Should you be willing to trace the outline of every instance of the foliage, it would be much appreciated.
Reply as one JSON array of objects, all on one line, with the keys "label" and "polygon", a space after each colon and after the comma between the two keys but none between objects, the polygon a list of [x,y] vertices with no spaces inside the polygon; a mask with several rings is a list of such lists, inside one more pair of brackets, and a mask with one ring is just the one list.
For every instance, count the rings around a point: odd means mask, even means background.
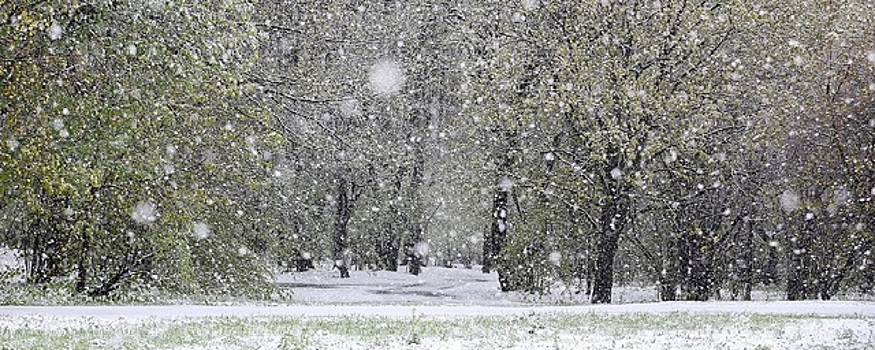
[{"label": "foliage", "polygon": [[[5,147],[0,152],[3,169],[0,188],[13,203],[10,215],[24,219],[8,231],[14,246],[25,252],[29,282],[39,283],[74,275],[75,291],[103,296],[134,279],[133,288],[164,288],[211,293],[224,293],[258,287],[265,271],[252,273],[258,257],[240,251],[258,252],[256,219],[241,223],[231,213],[253,215],[259,208],[245,200],[265,191],[264,160],[258,147],[272,147],[272,139],[252,137],[261,127],[257,111],[241,105],[241,72],[246,71],[252,49],[248,29],[235,23],[246,16],[245,3],[225,2],[206,3],[185,1],[138,3],[111,1],[84,2],[3,3],[3,17],[11,19],[0,27],[3,47],[3,136]],[[204,224],[208,235],[195,237],[196,222]]]}]

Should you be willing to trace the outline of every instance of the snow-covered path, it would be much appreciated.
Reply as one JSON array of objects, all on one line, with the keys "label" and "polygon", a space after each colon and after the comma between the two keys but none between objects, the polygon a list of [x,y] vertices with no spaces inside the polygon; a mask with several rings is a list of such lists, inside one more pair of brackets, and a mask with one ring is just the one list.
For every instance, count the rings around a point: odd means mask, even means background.
[{"label": "snow-covered path", "polygon": [[[577,314],[594,313],[617,314],[686,312],[693,313],[744,313],[875,317],[875,301],[808,301],[796,302],[760,300],[743,302],[723,301],[697,302],[647,302],[656,298],[645,289],[625,287],[615,289],[614,298],[618,303],[610,305],[589,305],[579,300],[563,300],[564,304],[549,303],[552,299],[525,300],[525,296],[499,292],[496,274],[483,274],[474,269],[431,268],[424,270],[422,275],[414,276],[405,273],[380,271],[376,272],[353,271],[352,278],[341,279],[334,275],[334,270],[322,268],[300,273],[277,275],[277,283],[293,291],[292,299],[289,304],[275,305],[224,305],[220,306],[200,305],[124,306],[0,306],[0,318],[32,317],[71,320],[85,318],[107,321],[210,317],[223,316],[245,317],[254,316],[324,317],[347,316],[371,316],[404,317],[415,315],[443,317],[490,316],[511,316],[550,313],[568,313]],[[586,296],[570,294],[571,299]]]},{"label": "snow-covered path", "polygon": [[610,314],[687,312],[698,313],[745,313],[841,316],[875,317],[875,303],[843,301],[805,301],[799,302],[675,302],[611,305],[557,306],[523,306],[453,305],[449,306],[379,305],[303,305],[281,306],[214,306],[192,305],[160,306],[16,306],[0,307],[0,315],[11,316],[34,316],[71,318],[84,317],[108,320],[126,319],[208,317],[213,316],[269,316],[324,317],[357,315],[399,317],[416,315],[435,316],[510,316],[537,313],[606,313]]}]

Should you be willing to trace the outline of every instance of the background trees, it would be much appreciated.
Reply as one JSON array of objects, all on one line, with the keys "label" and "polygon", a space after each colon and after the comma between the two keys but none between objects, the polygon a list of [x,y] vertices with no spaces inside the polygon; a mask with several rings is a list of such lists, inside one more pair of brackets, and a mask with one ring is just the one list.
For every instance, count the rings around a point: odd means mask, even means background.
[{"label": "background trees", "polygon": [[748,300],[757,284],[781,284],[790,299],[829,298],[847,289],[871,290],[873,142],[873,7],[867,1],[800,1],[792,6],[779,1],[523,1],[511,3],[488,1],[242,1],[178,2],[0,2],[2,146],[0,150],[3,244],[22,252],[30,284],[64,281],[74,292],[103,295],[123,286],[226,293],[245,286],[264,286],[273,261],[305,270],[312,260],[332,260],[344,277],[352,266],[419,273],[424,265],[480,262],[484,272],[498,271],[501,289],[545,292],[562,283],[600,303],[610,302],[612,285],[634,281],[659,284],[661,299],[706,300],[722,293]]}]

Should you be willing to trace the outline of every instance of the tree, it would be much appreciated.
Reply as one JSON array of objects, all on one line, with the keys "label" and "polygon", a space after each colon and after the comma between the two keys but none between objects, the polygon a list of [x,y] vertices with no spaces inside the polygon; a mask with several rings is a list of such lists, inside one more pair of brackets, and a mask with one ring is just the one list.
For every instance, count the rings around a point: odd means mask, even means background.
[{"label": "tree", "polygon": [[75,271],[75,290],[94,296],[106,295],[133,280],[135,286],[213,293],[242,293],[266,287],[263,270],[247,266],[256,260],[257,231],[244,233],[254,225],[213,214],[235,207],[240,218],[259,209],[248,206],[246,200],[265,188],[257,147],[271,147],[279,139],[252,137],[259,128],[258,113],[239,102],[241,77],[251,50],[247,40],[250,32],[236,23],[246,15],[246,8],[232,2],[206,4],[177,1],[146,5],[115,1],[80,3],[35,1],[2,5],[5,22],[0,27],[4,47],[17,47],[2,54],[4,99],[2,133],[6,146],[0,152],[0,189],[21,208],[24,219],[14,244],[24,252],[30,283],[45,283]]},{"label": "tree", "polygon": [[814,298],[829,299],[839,291],[843,283],[857,271],[869,271],[866,254],[872,247],[871,227],[868,218],[871,207],[866,204],[871,196],[867,183],[871,182],[873,174],[870,164],[872,139],[866,119],[871,107],[874,59],[865,47],[872,40],[872,3],[859,1],[809,2],[807,10],[796,14],[796,20],[812,25],[805,30],[798,31],[788,40],[787,49],[793,57],[791,88],[794,93],[790,102],[798,108],[782,115],[783,129],[788,131],[783,138],[785,166],[780,170],[787,177],[777,202],[783,217],[780,230],[787,261],[787,299],[794,300]]}]

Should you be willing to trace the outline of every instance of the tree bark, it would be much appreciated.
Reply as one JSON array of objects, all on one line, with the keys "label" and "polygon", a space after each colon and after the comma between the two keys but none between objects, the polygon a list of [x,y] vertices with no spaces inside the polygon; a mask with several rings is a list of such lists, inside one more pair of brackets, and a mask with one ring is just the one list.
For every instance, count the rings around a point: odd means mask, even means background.
[{"label": "tree bark", "polygon": [[711,295],[712,275],[710,260],[707,250],[712,249],[706,246],[706,237],[707,233],[702,232],[698,225],[693,225],[692,232],[687,232],[683,237],[682,243],[685,247],[682,250],[682,258],[685,274],[683,289],[685,299],[695,301],[707,301]]},{"label": "tree bark", "polygon": [[600,241],[597,247],[597,255],[591,302],[595,304],[606,303],[611,303],[611,294],[613,283],[613,265],[618,245],[619,238],[624,231],[629,219],[631,200],[627,188],[622,179],[617,179],[615,185],[610,187],[608,195],[603,204],[600,217]]},{"label": "tree bark", "polygon": [[399,249],[394,234],[395,227],[390,222],[378,238],[376,250],[378,255],[378,260],[379,268],[388,271],[397,271],[398,267],[398,257]]},{"label": "tree bark", "polygon": [[662,259],[662,271],[660,271],[659,286],[660,284],[660,301],[675,301],[677,298],[677,291],[679,279],[679,273],[678,269],[680,258],[678,251],[679,243],[677,237],[671,237],[663,250]]},{"label": "tree bark", "polygon": [[482,269],[484,273],[490,273],[495,267],[496,260],[500,252],[506,237],[508,207],[509,191],[502,188],[498,188],[495,193],[493,198],[492,213],[492,222],[483,246],[483,265]]},{"label": "tree bark", "polygon": [[753,260],[753,240],[754,230],[753,225],[749,221],[745,227],[746,231],[742,234],[743,238],[742,245],[743,252],[740,266],[741,301],[750,301],[752,298],[753,270],[752,266]]},{"label": "tree bark", "polygon": [[348,243],[348,224],[351,214],[351,204],[348,191],[348,182],[343,174],[338,174],[335,179],[337,184],[336,203],[336,209],[334,227],[334,265],[340,272],[340,278],[349,278],[349,254],[347,245]]},{"label": "tree bark", "polygon": [[795,240],[791,240],[792,244],[789,252],[788,265],[789,271],[787,285],[787,299],[792,301],[809,299],[812,292],[812,288],[810,278],[812,271],[812,264],[808,257],[808,252],[807,241],[810,236],[810,230],[808,221],[802,221],[799,225]]},{"label": "tree bark", "polygon": [[611,303],[611,295],[613,283],[613,263],[616,252],[618,246],[619,234],[616,230],[606,230],[602,229],[602,241],[598,248],[598,252],[596,261],[595,276],[592,293],[591,303],[596,304],[607,303]]},{"label": "tree bark", "polygon": [[[418,247],[422,243],[423,231],[423,213],[421,199],[421,189],[423,184],[425,163],[425,157],[423,147],[423,141],[418,141],[414,147],[414,164],[412,169],[410,195],[412,210],[408,221],[410,225],[409,230],[409,239],[405,241],[408,245],[405,250],[407,257],[407,263],[408,272],[413,275],[420,274],[425,258]],[[426,122],[429,118],[425,118]]]},{"label": "tree bark", "polygon": [[79,258],[77,264],[77,273],[75,289],[76,293],[81,293],[85,291],[86,287],[87,277],[87,273],[86,258],[88,254],[89,248],[89,236],[87,232],[81,232],[82,240],[79,254]]},{"label": "tree bark", "polygon": [[[625,166],[625,161],[622,156],[620,148],[615,145],[608,145],[607,159],[603,166],[602,180],[605,199],[600,203],[599,238],[592,294],[591,304],[611,303],[611,293],[613,285],[613,265],[620,237],[625,231],[626,226],[630,221],[630,214],[632,203],[630,194],[631,188],[624,176],[628,170]],[[640,150],[636,157],[641,158]]]},{"label": "tree bark", "polygon": [[[496,261],[502,249],[507,235],[509,210],[508,212],[508,203],[512,184],[509,179],[504,177],[509,175],[513,167],[513,160],[511,155],[512,149],[516,148],[516,133],[510,132],[503,135],[507,145],[497,154],[498,166],[498,179],[493,196],[492,213],[491,218],[490,229],[486,232],[483,243],[482,262],[482,273],[489,273],[496,268]],[[498,271],[500,284],[502,291],[506,291],[510,289],[506,276],[506,272],[502,270],[499,265]]]}]

